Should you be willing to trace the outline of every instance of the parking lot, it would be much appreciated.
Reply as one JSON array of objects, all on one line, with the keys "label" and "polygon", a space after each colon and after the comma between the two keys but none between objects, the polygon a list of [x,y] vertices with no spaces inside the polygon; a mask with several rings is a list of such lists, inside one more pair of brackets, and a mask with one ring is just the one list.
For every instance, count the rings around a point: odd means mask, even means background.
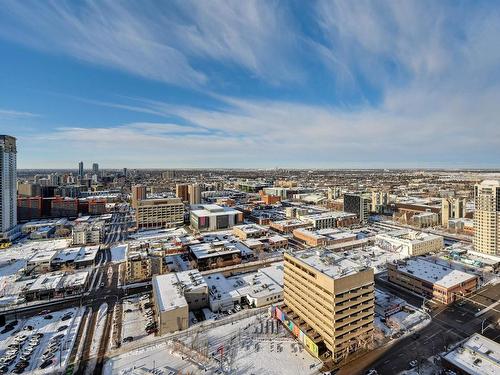
[{"label": "parking lot", "polygon": [[156,327],[152,302],[152,299],[149,294],[143,294],[142,296],[138,296],[126,299],[123,303],[122,332],[122,338],[121,336],[122,345],[125,345],[129,342],[140,340],[150,335],[153,335]]},{"label": "parking lot", "polygon": [[67,360],[73,346],[83,313],[83,309],[74,308],[50,313],[43,313],[38,316],[23,320],[8,322],[0,331],[0,374],[12,373],[19,374],[29,372],[42,374],[62,372],[67,364]]}]

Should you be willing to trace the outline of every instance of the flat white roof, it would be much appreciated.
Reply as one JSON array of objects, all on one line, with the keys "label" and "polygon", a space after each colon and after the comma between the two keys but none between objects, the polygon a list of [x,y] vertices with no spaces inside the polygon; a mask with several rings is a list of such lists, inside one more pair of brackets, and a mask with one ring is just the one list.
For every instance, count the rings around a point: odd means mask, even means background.
[{"label": "flat white roof", "polygon": [[41,263],[46,262],[50,262],[58,252],[57,250],[45,250],[37,252],[27,260],[31,263],[34,262]]},{"label": "flat white roof", "polygon": [[366,268],[343,256],[326,249],[319,248],[315,249],[311,249],[300,251],[293,253],[288,253],[297,259],[324,274],[334,279],[345,277],[356,273]]},{"label": "flat white roof", "polygon": [[407,229],[403,229],[399,230],[391,231],[389,232],[375,235],[379,239],[384,239],[397,240],[403,242],[415,244],[425,241],[428,241],[438,239],[443,237],[441,236],[424,232]]},{"label": "flat white roof", "polygon": [[294,225],[298,225],[302,224],[303,225],[307,224],[310,225],[310,224],[305,222],[298,219],[286,219],[282,220],[272,221],[273,224],[287,226]]},{"label": "flat white roof", "polygon": [[408,259],[401,263],[396,264],[399,271],[445,288],[449,288],[466,281],[475,278],[476,276],[466,273],[462,271],[453,269],[440,264],[435,263],[422,258],[417,257]]},{"label": "flat white roof", "polygon": [[328,219],[332,218],[336,219],[346,217],[356,216],[355,214],[342,211],[329,211],[331,212],[326,212],[308,215],[302,216],[303,219],[314,220]]},{"label": "flat white roof", "polygon": [[267,229],[259,225],[255,224],[247,224],[243,225],[238,225],[233,227],[233,229],[238,229],[242,231],[247,234],[258,233],[267,231]]},{"label": "flat white roof", "polygon": [[203,208],[199,209],[191,210],[191,214],[200,217],[211,217],[225,215],[236,215],[242,212],[232,208],[223,206],[219,206],[214,204],[210,205],[202,205]]},{"label": "flat white roof", "polygon": [[288,240],[284,237],[276,234],[272,236],[271,236],[268,238],[269,242],[280,242],[286,240]]},{"label": "flat white roof", "polygon": [[464,343],[452,351],[445,355],[445,359],[457,367],[472,375],[495,375],[500,374],[500,344],[477,333],[475,333]]},{"label": "flat white roof", "polygon": [[185,293],[201,290],[207,288],[207,284],[199,271],[195,269],[187,271],[166,274],[162,275],[154,276],[152,282],[157,298],[158,309],[162,312],[173,310],[182,307],[187,306],[187,302],[185,298]]},{"label": "flat white roof", "polygon": [[249,296],[255,298],[259,298],[283,292],[284,267],[283,262],[277,262],[268,267],[262,268],[257,271],[227,278],[222,273],[216,273],[204,276],[209,288],[209,299],[213,300],[230,301],[228,300],[236,301],[241,299],[241,297]]},{"label": "flat white roof", "polygon": [[241,253],[241,246],[245,246],[238,241],[233,242],[225,240],[209,243],[203,243],[190,245],[190,249],[197,259],[201,259],[228,254],[237,254]]}]

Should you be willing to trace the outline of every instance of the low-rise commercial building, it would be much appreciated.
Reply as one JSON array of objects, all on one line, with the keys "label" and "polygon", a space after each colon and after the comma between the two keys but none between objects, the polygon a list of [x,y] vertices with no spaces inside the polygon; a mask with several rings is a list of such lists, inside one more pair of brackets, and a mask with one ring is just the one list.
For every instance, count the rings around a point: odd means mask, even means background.
[{"label": "low-rise commercial building", "polygon": [[439,215],[435,213],[429,212],[421,212],[423,213],[418,213],[412,216],[411,221],[414,226],[421,228],[433,227],[438,225],[439,223]]},{"label": "low-rise commercial building", "polygon": [[198,270],[191,270],[189,271],[180,272],[154,276],[152,280],[155,316],[158,324],[158,331],[160,335],[189,328],[189,309],[199,309],[208,306],[208,287],[203,277]]},{"label": "low-rise commercial building", "polygon": [[67,296],[81,294],[87,290],[89,279],[89,272],[85,271],[79,271],[81,272],[69,273],[55,272],[43,274],[36,278],[33,283],[27,285],[23,291],[23,295],[26,301],[40,300],[67,297]]},{"label": "low-rise commercial building", "polygon": [[190,223],[192,228],[201,231],[209,231],[227,229],[231,228],[236,225],[243,222],[243,213],[237,210],[227,207],[220,206],[213,204],[206,205],[194,206],[190,213]]},{"label": "low-rise commercial building", "polygon": [[40,251],[35,254],[27,260],[26,267],[26,272],[29,274],[40,273],[47,272],[52,270],[52,262],[54,258],[57,254],[59,250],[48,250],[44,251]]},{"label": "low-rise commercial building", "polygon": [[200,271],[234,265],[241,263],[242,258],[244,255],[241,251],[254,253],[242,243],[223,240],[221,241],[215,241],[207,243],[193,244],[189,246],[189,252],[192,259],[196,262],[196,266]]},{"label": "low-rise commercial building", "polygon": [[479,281],[478,276],[470,274],[450,268],[442,264],[417,257],[398,261],[388,265],[388,280],[413,292],[442,303],[447,304],[454,302],[458,296],[464,295],[477,289]]},{"label": "low-rise commercial building", "polygon": [[327,246],[356,240],[356,234],[342,231],[337,229],[324,229],[316,230],[300,228],[293,231],[293,235],[296,239],[305,243],[309,246],[314,247],[323,246]]},{"label": "low-rise commercial building", "polygon": [[288,247],[288,239],[283,237],[279,235],[275,235],[268,237],[263,241],[266,242],[267,240],[267,249],[273,251],[273,250],[282,249],[287,249]]},{"label": "low-rise commercial building", "polygon": [[209,303],[210,309],[214,312],[223,312],[234,308],[236,304],[246,303],[253,307],[261,307],[273,304],[283,300],[283,263],[279,262],[268,267],[262,268],[257,271],[227,278],[220,273],[211,274],[205,276],[205,281],[207,282],[209,290]]},{"label": "low-rise commercial building", "polygon": [[375,310],[376,314],[384,318],[386,318],[402,310],[406,305],[406,301],[393,295],[389,294],[375,288]]},{"label": "low-rise commercial building", "polygon": [[245,240],[251,238],[259,238],[265,236],[267,232],[267,229],[259,225],[255,224],[248,224],[244,225],[240,225],[234,226],[232,230],[234,235],[243,240]]},{"label": "low-rise commercial building", "polygon": [[300,216],[299,218],[303,221],[311,223],[315,229],[320,229],[342,227],[347,227],[360,222],[355,214],[341,211],[331,211],[329,212],[321,213],[317,214]]},{"label": "low-rise commercial building", "polygon": [[500,373],[500,344],[477,333],[475,333],[467,340],[456,347],[445,355],[441,357],[443,366],[446,370],[451,370],[453,374],[462,375],[496,375]]},{"label": "low-rise commercial building", "polygon": [[375,237],[375,243],[383,248],[398,251],[408,256],[417,256],[426,254],[432,252],[438,252],[442,250],[444,246],[444,241],[442,236],[406,229],[402,230],[397,230],[386,233],[378,234]]},{"label": "low-rise commercial building", "polygon": [[462,233],[468,235],[474,235],[474,223],[473,219],[463,218],[459,218],[457,219],[449,219],[448,222],[448,229],[457,233]]},{"label": "low-rise commercial building", "polygon": [[312,227],[311,223],[295,219],[288,219],[286,220],[282,220],[274,221],[270,222],[270,228],[271,228],[281,233],[285,234],[292,233],[295,229]]}]

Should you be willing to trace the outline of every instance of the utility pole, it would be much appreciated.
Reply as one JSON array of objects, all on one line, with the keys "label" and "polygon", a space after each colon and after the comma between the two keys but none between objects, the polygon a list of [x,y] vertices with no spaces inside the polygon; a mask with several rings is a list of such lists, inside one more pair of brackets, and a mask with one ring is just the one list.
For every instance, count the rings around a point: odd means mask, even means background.
[{"label": "utility pole", "polygon": [[[487,322],[487,318],[483,319],[483,320],[481,324],[481,334],[483,334],[485,330],[484,323]],[[488,328],[487,326],[486,329]]]}]

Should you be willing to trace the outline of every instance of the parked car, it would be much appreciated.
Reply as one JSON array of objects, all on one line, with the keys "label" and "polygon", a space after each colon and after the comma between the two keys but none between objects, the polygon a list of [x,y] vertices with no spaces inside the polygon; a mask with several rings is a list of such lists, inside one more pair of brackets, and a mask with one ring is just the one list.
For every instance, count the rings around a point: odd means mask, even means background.
[{"label": "parked car", "polygon": [[50,360],[45,360],[39,367],[40,369],[44,369],[48,367],[53,364],[52,363],[53,361],[49,359]]},{"label": "parked car", "polygon": [[123,342],[129,342],[133,341],[133,337],[132,336],[127,336],[129,337],[125,337],[123,340]]}]

